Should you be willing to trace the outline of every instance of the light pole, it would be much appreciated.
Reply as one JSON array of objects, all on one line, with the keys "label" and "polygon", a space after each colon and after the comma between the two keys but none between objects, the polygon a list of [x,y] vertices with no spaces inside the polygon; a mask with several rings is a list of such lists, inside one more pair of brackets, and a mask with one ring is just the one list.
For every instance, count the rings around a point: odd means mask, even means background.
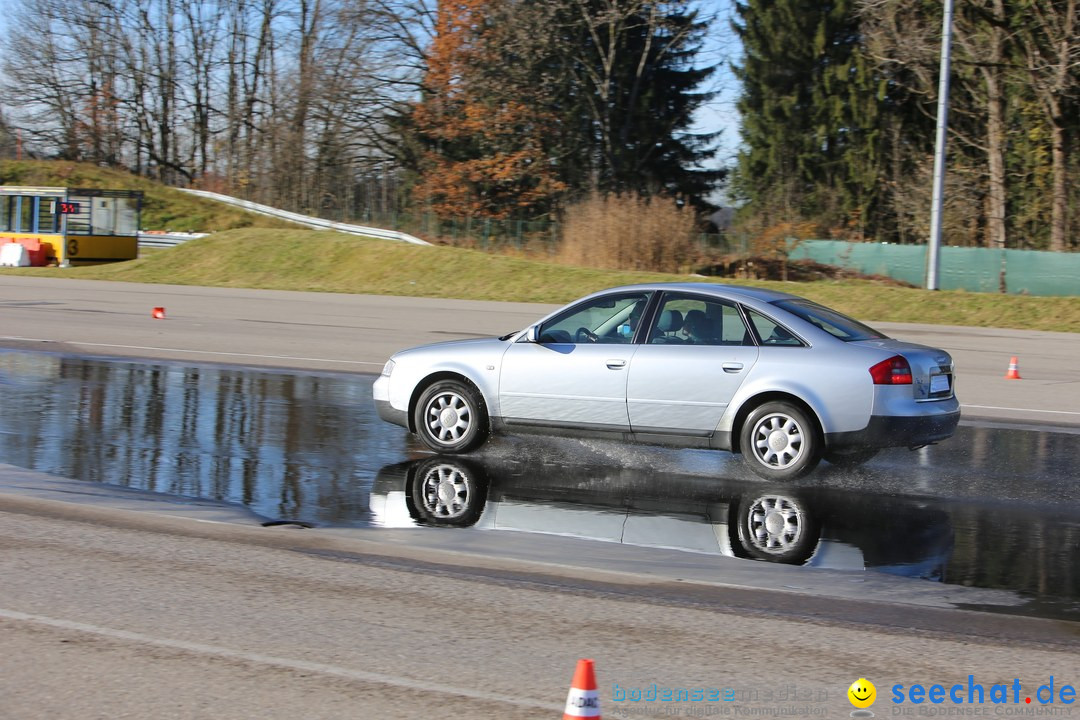
[{"label": "light pole", "polygon": [[938,104],[937,115],[931,222],[926,287],[930,290],[937,290],[942,228],[943,201],[946,158],[945,157],[949,99],[949,81],[951,62],[951,45],[952,23],[954,0],[944,0],[944,4]]}]

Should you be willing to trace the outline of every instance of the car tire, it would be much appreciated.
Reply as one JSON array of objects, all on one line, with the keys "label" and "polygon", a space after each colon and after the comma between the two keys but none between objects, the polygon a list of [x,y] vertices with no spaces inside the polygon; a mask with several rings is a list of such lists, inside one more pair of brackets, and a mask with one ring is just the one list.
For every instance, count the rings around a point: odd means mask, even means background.
[{"label": "car tire", "polygon": [[816,420],[799,407],[789,402],[779,401],[765,403],[752,410],[743,423],[740,436],[743,458],[750,470],[759,476],[769,480],[791,480],[804,476],[812,471],[820,461],[822,452],[821,433]]},{"label": "car tire", "polygon": [[448,379],[434,382],[423,391],[414,409],[414,420],[417,434],[424,444],[435,451],[452,454],[469,452],[485,442],[489,434],[489,420],[483,397],[470,385],[460,380]]},{"label": "car tire", "polygon": [[862,465],[869,461],[878,455],[881,449],[875,448],[860,449],[843,451],[831,450],[826,450],[823,457],[827,462],[839,468],[854,468]]},{"label": "car tire", "polygon": [[812,556],[820,540],[819,525],[806,510],[801,501],[790,496],[777,494],[756,495],[752,494],[739,499],[732,511],[734,515],[734,533],[740,556],[764,561],[791,564],[803,564]]},{"label": "car tire", "polygon": [[410,513],[418,524],[436,527],[469,527],[476,523],[483,511],[486,504],[488,485],[487,479],[483,472],[473,466],[440,458],[431,458],[410,468],[408,502]]}]

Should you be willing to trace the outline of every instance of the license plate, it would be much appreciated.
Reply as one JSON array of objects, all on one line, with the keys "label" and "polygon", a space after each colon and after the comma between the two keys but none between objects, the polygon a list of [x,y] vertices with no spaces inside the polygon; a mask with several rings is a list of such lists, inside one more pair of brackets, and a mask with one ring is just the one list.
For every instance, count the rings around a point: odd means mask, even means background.
[{"label": "license plate", "polygon": [[948,375],[933,375],[930,379],[930,393],[946,392],[949,390],[950,384]]}]

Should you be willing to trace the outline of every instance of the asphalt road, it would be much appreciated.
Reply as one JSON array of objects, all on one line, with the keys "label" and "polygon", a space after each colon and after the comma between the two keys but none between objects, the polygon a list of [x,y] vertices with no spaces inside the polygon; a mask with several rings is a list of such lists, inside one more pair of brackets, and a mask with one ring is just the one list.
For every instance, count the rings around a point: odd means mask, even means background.
[{"label": "asphalt road", "polygon": [[618,572],[573,573],[535,564],[491,561],[464,562],[441,549],[367,544],[345,534],[251,527],[229,522],[4,495],[0,500],[0,717],[22,720],[81,718],[274,718],[557,717],[578,657],[596,658],[602,708],[608,718],[652,714],[720,713],[724,702],[616,703],[617,688],[731,688],[736,694],[727,707],[762,716],[844,717],[851,710],[845,690],[856,678],[867,677],[879,687],[878,713],[892,712],[887,690],[897,684],[968,684],[1022,683],[1021,703],[1054,676],[1058,686],[1077,683],[1077,624],[851,599],[820,602],[789,590],[767,592],[671,581]]},{"label": "asphalt road", "polygon": [[[905,593],[905,581],[814,575],[731,559],[722,582],[700,578],[677,553],[631,551],[566,539],[498,538],[506,554],[490,556],[445,541],[438,531],[383,531],[379,543],[350,531],[260,527],[242,513],[74,483],[0,466],[0,719],[191,718],[558,717],[577,658],[595,657],[603,712],[610,717],[732,714],[766,716],[847,717],[847,686],[862,676],[878,685],[877,715],[927,707],[892,705],[893,685],[1021,684],[1016,712],[1053,676],[1057,687],[1080,685],[1078,624],[973,611],[984,591],[933,587]],[[528,305],[150,286],[2,277],[0,347],[291,368],[375,372],[393,350],[421,342],[506,332],[536,319],[547,308]],[[881,326],[892,334],[944,347],[955,353],[964,413],[1000,421],[1080,426],[1080,335],[910,326]],[[733,702],[616,702],[619,692],[652,687],[733,689]],[[1019,356],[1022,382],[1003,378],[1010,355]],[[152,307],[165,307],[166,320],[151,319]],[[1004,710],[951,704],[947,709]]]},{"label": "asphalt road", "polygon": [[[4,276],[0,277],[0,346],[78,353],[192,361],[236,363],[255,366],[366,372],[378,372],[391,352],[414,345],[464,337],[499,335],[527,326],[555,307],[532,304],[149,285]],[[957,368],[957,390],[965,417],[1080,427],[1080,334],[872,322],[874,318],[861,318],[893,336],[947,349],[953,354]],[[1004,379],[1011,356],[1018,357],[1022,381]],[[154,307],[165,308],[165,320],[150,317]]]}]

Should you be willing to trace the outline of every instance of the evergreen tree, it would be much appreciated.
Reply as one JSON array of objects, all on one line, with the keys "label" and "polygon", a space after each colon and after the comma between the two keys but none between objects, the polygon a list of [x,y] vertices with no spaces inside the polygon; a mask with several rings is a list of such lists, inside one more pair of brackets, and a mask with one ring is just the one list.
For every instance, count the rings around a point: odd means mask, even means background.
[{"label": "evergreen tree", "polygon": [[576,30],[577,40],[566,45],[577,48],[570,71],[585,94],[584,112],[590,120],[584,144],[589,147],[590,175],[569,180],[574,187],[605,192],[634,192],[644,195],[669,194],[700,205],[724,173],[703,168],[715,154],[716,134],[693,134],[691,129],[695,112],[715,95],[700,89],[716,69],[695,67],[706,26],[686,0],[571,0],[568,7],[578,14],[567,25]]},{"label": "evergreen tree", "polygon": [[722,174],[703,167],[713,155],[713,136],[691,133],[694,112],[712,95],[698,90],[714,70],[694,67],[705,26],[685,0],[553,0],[464,0],[440,5],[438,32],[428,54],[424,96],[410,116],[411,128],[420,146],[420,181],[413,194],[441,214],[477,214],[499,217],[550,212],[564,199],[583,196],[591,191],[673,195],[700,206]]},{"label": "evergreen tree", "polygon": [[733,26],[743,42],[744,60],[734,71],[742,83],[742,94],[738,102],[745,150],[740,154],[734,189],[766,225],[801,219],[815,220],[824,231],[869,235],[876,231],[878,184],[883,159],[880,151],[884,138],[880,122],[883,96],[878,76],[860,46],[859,22],[853,0],[836,0],[824,4],[816,0],[746,0],[736,5],[740,21]]}]

